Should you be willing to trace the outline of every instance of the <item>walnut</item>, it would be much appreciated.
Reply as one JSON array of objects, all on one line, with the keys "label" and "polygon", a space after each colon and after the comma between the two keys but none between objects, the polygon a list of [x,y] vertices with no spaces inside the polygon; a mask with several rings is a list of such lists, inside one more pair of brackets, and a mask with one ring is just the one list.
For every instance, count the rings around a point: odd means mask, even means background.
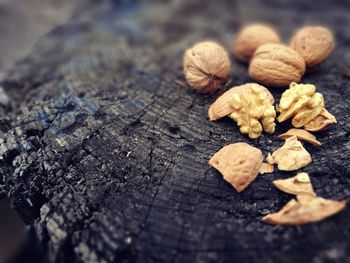
[{"label": "walnut", "polygon": [[335,116],[331,114],[324,108],[320,114],[309,122],[304,125],[304,128],[309,131],[315,132],[319,131],[323,131],[329,129],[332,124],[337,123]]},{"label": "walnut", "polygon": [[294,50],[284,45],[280,44],[264,44],[258,48],[255,52],[253,57],[250,63],[249,69],[249,73],[250,77],[260,83],[268,86],[277,87],[283,87],[287,86],[292,82],[298,82],[301,78],[305,71],[305,64],[304,60],[300,54]]},{"label": "walnut", "polygon": [[269,160],[269,163],[278,163],[278,170],[291,171],[296,170],[301,168],[311,163],[312,159],[310,154],[309,154],[298,140],[296,136],[286,139],[285,144],[280,148],[275,151],[272,155],[273,160]]},{"label": "walnut", "polygon": [[293,136],[297,136],[298,140],[306,141],[307,142],[315,146],[320,146],[321,144],[316,138],[315,136],[307,131],[302,129],[298,129],[292,128],[285,133],[278,135],[278,138],[285,139],[289,138]]},{"label": "walnut", "polygon": [[230,115],[234,110],[234,109],[230,102],[231,101],[234,94],[238,94],[239,95],[244,93],[251,89],[253,87],[260,87],[258,88],[262,91],[261,92],[265,93],[272,105],[273,103],[274,105],[274,99],[271,93],[264,87],[258,84],[254,83],[248,83],[246,84],[234,87],[230,89],[221,95],[210,107],[208,111],[209,118],[212,122],[226,116]]},{"label": "walnut", "polygon": [[292,126],[299,128],[303,126],[318,116],[322,111],[324,107],[324,99],[321,93],[316,92],[316,86],[309,84],[299,84],[292,82],[290,86],[282,95],[279,105],[276,110],[280,112],[280,114],[277,121],[282,122],[292,117]]},{"label": "walnut", "polygon": [[297,175],[291,178],[286,179],[282,180],[274,180],[273,183],[278,189],[286,193],[297,195],[302,194],[309,194],[315,196],[316,196],[315,192],[314,191],[308,174],[306,173],[298,173]]},{"label": "walnut", "polygon": [[332,32],[326,28],[319,26],[307,26],[297,31],[292,38],[289,46],[296,50],[303,57],[306,64],[307,68],[311,68],[316,66],[323,62],[331,53],[334,47],[334,40]]},{"label": "walnut", "polygon": [[249,62],[251,59],[256,49],[260,46],[264,44],[271,43],[281,43],[280,38],[278,34],[274,29],[267,25],[261,24],[254,24],[245,27],[240,31],[234,41],[233,47],[233,51],[236,57],[240,60],[244,62]]},{"label": "walnut", "polygon": [[272,134],[275,130],[275,122],[276,112],[268,97],[261,87],[257,86],[252,86],[250,90],[244,93],[240,94],[234,94],[231,101],[231,105],[235,111],[228,116],[237,122],[237,124],[240,128],[240,132],[244,134],[248,134],[249,138],[253,139],[259,137],[263,130],[268,133]]},{"label": "walnut", "polygon": [[223,47],[217,43],[210,41],[202,42],[195,45],[191,48],[186,51],[184,57],[184,64],[183,62],[185,76],[188,83],[192,88],[200,92],[205,94],[214,92],[219,89],[220,85],[226,81],[229,77],[231,65],[230,60],[227,53]]},{"label": "walnut", "polygon": [[260,150],[245,143],[239,142],[240,143],[231,144],[226,146],[221,149],[210,159],[209,164],[211,166],[218,170],[223,176],[225,180],[229,183],[235,188],[237,192],[241,192],[253,181],[254,181],[258,173],[263,160],[263,156]]},{"label": "walnut", "polygon": [[291,225],[300,225],[320,221],[333,215],[343,210],[346,206],[346,201],[338,201],[325,199],[320,197],[316,197],[312,195],[302,194],[297,196],[297,200],[293,199],[286,204],[279,212],[267,215],[263,219],[264,222],[272,224]]}]

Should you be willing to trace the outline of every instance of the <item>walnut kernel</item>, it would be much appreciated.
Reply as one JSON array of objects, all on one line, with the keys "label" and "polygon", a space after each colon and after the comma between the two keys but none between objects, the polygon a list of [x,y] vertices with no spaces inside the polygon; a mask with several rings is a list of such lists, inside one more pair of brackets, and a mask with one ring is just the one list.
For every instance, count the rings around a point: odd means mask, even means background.
[{"label": "walnut kernel", "polygon": [[268,97],[261,87],[257,86],[253,86],[250,90],[244,93],[240,94],[234,94],[231,101],[231,104],[234,109],[233,113],[229,117],[236,121],[238,126],[240,127],[240,132],[244,134],[248,134],[249,138],[254,139],[260,136],[263,130],[266,132],[271,134],[274,133],[276,124],[275,123],[276,112]]},{"label": "walnut kernel", "polygon": [[279,105],[276,110],[280,112],[280,114],[277,121],[282,122],[292,117],[292,126],[299,128],[303,126],[318,116],[322,111],[324,107],[324,99],[321,93],[316,92],[316,86],[309,84],[299,84],[292,82],[290,86],[282,95]]},{"label": "walnut kernel", "polygon": [[293,136],[297,136],[298,140],[306,141],[307,142],[315,146],[319,146],[322,144],[315,138],[317,137],[307,131],[302,129],[298,129],[292,128],[285,133],[278,135],[278,138],[285,139],[289,138]]},{"label": "walnut kernel", "polygon": [[258,88],[262,91],[261,92],[265,93],[272,105],[274,103],[274,99],[271,93],[264,87],[258,84],[254,83],[248,83],[246,84],[234,87],[230,89],[224,93],[218,98],[216,100],[210,107],[208,111],[209,118],[212,122],[226,116],[230,115],[234,110],[234,109],[230,102],[231,101],[234,94],[238,94],[239,95],[244,93],[251,89],[253,87],[260,87]]},{"label": "walnut kernel", "polygon": [[312,159],[311,160],[311,155],[307,152],[296,136],[286,139],[285,144],[280,148],[275,151],[272,155],[273,161],[270,160],[269,162],[278,163],[278,170],[291,171],[296,170],[301,168],[311,163]]},{"label": "walnut kernel", "polygon": [[184,72],[185,76],[188,83],[192,88],[202,93],[212,93],[219,89],[220,85],[226,81],[229,77],[231,67],[231,63],[227,53],[222,46],[215,42],[209,41],[204,41],[206,42],[201,42],[195,45],[191,48],[186,51],[184,57],[184,64],[183,62]]},{"label": "walnut kernel", "polygon": [[287,193],[296,195],[303,194],[309,194],[314,196],[316,195],[314,191],[308,174],[306,173],[298,173],[297,175],[291,178],[278,180],[274,180],[273,183],[278,189],[282,191]]},{"label": "walnut kernel", "polygon": [[271,43],[281,43],[280,38],[278,34],[274,29],[267,25],[261,24],[254,24],[245,27],[240,31],[235,39],[234,38],[233,51],[238,60],[245,62],[249,62],[253,56],[256,49],[260,46],[264,44]]}]

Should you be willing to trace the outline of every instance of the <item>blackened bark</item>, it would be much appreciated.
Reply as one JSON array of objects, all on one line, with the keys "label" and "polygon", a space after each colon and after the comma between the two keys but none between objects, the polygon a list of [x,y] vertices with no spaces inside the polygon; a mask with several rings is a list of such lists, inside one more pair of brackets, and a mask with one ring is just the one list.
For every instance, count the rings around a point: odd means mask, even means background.
[{"label": "blackened bark", "polygon": [[[266,154],[281,146],[282,142],[274,136],[265,134],[256,140],[250,140],[240,133],[234,122],[225,119],[213,124],[207,120],[207,109],[218,95],[206,96],[196,94],[186,86],[182,72],[182,56],[186,47],[202,39],[213,38],[230,48],[232,35],[243,23],[261,20],[275,25],[287,40],[296,28],[306,23],[322,23],[334,30],[338,42],[332,57],[320,67],[306,74],[302,81],[316,84],[326,100],[326,108],[337,117],[338,123],[330,130],[317,135],[323,146],[319,149],[306,146],[313,158],[313,163],[302,170],[309,173],[316,191],[320,196],[336,199],[349,199],[350,107],[350,81],[341,71],[350,58],[349,4],[344,1],[293,2],[283,3],[274,0],[262,1],[232,1],[178,1],[164,4],[136,2],[114,3],[97,1],[80,10],[70,22],[54,30],[38,43],[32,54],[10,71],[1,85],[11,101],[3,111],[7,117],[0,149],[2,186],[20,215],[34,227],[50,258],[59,262],[113,262],[349,262],[350,240],[349,209],[320,223],[298,227],[271,226],[261,222],[261,216],[279,210],[291,197],[276,190],[271,183],[274,178],[284,178],[296,174],[277,171],[272,175],[262,175],[245,191],[239,194],[223,180],[219,173],[208,167],[208,160],[221,146],[242,140],[258,147]],[[250,81],[246,66],[233,60],[232,80],[225,88]],[[270,89],[276,99],[280,98],[282,89]],[[288,125],[279,125],[275,134],[284,133]]]}]

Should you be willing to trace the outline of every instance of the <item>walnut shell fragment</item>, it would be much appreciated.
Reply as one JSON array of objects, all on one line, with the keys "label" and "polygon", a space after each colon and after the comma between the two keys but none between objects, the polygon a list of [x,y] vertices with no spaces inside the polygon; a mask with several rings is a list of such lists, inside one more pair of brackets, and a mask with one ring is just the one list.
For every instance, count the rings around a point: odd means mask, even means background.
[{"label": "walnut shell fragment", "polygon": [[310,154],[306,150],[296,136],[286,139],[285,143],[282,147],[278,149],[272,154],[273,162],[278,164],[278,170],[291,171],[299,169],[311,163],[312,159]]},{"label": "walnut shell fragment", "polygon": [[322,94],[317,92],[315,85],[309,84],[299,84],[292,82],[289,87],[282,95],[277,111],[281,112],[277,119],[280,123],[292,117],[292,125],[297,128],[299,128],[303,126],[318,116],[322,111],[324,107],[324,99]]},{"label": "walnut shell fragment", "polygon": [[185,51],[183,66],[186,80],[193,89],[205,94],[214,92],[219,89],[220,85],[226,81],[229,77],[231,67],[231,63],[228,55],[224,48],[216,42],[210,41],[205,41],[197,44]]},{"label": "walnut shell fragment", "polygon": [[286,193],[297,195],[304,194],[308,194],[314,196],[316,196],[312,186],[311,181],[308,174],[306,173],[298,173],[297,175],[291,178],[278,180],[274,180],[273,183],[275,187],[282,191]]},{"label": "walnut shell fragment", "polygon": [[321,144],[316,138],[315,136],[307,131],[300,129],[292,128],[285,133],[278,135],[278,138],[285,139],[289,138],[293,136],[297,136],[298,140],[306,141],[307,142],[315,146],[320,146]]},{"label": "walnut shell fragment", "polygon": [[334,115],[330,114],[324,107],[322,111],[316,118],[315,118],[306,124],[304,125],[304,129],[310,131],[314,132],[323,131],[329,129],[332,124],[337,123],[337,121]]},{"label": "walnut shell fragment", "polygon": [[263,160],[263,156],[260,150],[245,143],[240,142],[225,146],[216,153],[214,155],[209,161],[209,165],[213,167],[219,171],[223,176],[223,178],[235,188],[237,192],[243,191],[257,176],[261,165]]},{"label": "walnut shell fragment", "polygon": [[258,87],[262,90],[261,91],[265,93],[272,105],[274,103],[274,99],[271,93],[264,87],[258,84],[254,83],[248,83],[246,84],[234,87],[230,89],[221,95],[210,107],[208,111],[208,114],[210,121],[215,121],[223,117],[230,115],[234,110],[233,106],[231,105],[231,101],[233,97],[234,93],[239,95],[244,93],[248,91],[253,87]]},{"label": "walnut shell fragment", "polygon": [[269,173],[273,173],[274,171],[274,166],[271,164],[263,162],[259,170],[259,173],[262,174]]},{"label": "walnut shell fragment", "polygon": [[286,204],[281,210],[276,213],[266,215],[262,220],[267,223],[271,224],[290,225],[299,225],[316,222],[320,221],[333,215],[343,210],[346,206],[346,201],[340,201],[330,200],[319,197],[303,194],[297,196],[297,200],[293,199]]}]

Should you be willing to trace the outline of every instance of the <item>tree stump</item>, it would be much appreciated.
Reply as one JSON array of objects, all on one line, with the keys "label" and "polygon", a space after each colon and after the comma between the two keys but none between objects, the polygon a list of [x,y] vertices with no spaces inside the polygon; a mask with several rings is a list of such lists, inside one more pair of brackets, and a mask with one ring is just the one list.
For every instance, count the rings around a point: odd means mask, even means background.
[{"label": "tree stump", "polygon": [[[233,34],[246,22],[263,21],[276,26],[286,41],[297,28],[307,23],[321,23],[334,30],[337,43],[334,53],[324,64],[304,76],[302,82],[315,84],[325,98],[327,109],[337,117],[338,123],[328,131],[316,134],[323,145],[319,148],[305,146],[312,156],[314,162],[301,170],[309,173],[316,192],[322,197],[336,199],[349,199],[350,195],[350,141],[350,81],[349,76],[350,6],[346,1],[290,2],[249,0],[245,1],[182,1],[164,3],[157,1],[97,1],[82,5],[68,23],[56,28],[39,41],[30,55],[9,71],[3,81],[0,156],[0,191],[8,195],[15,209],[34,229],[51,260],[59,262],[324,262],[350,262],[350,209],[319,223],[297,227],[273,226],[260,222],[263,215],[277,211],[293,197],[274,189],[271,181],[277,178],[287,178],[297,173],[276,171],[272,174],[261,175],[240,195],[208,164],[209,157],[225,145],[240,141],[246,142],[261,149],[266,156],[284,143],[274,135],[265,134],[253,141],[240,133],[235,123],[227,118],[214,123],[208,120],[207,109],[219,94],[208,96],[197,94],[186,85],[182,71],[182,57],[185,49],[196,41],[214,39],[230,49]],[[233,86],[253,81],[248,76],[247,66],[239,63],[231,57],[233,63],[231,80],[220,93]],[[275,134],[281,134],[289,128],[288,124],[278,125]],[[284,89],[270,89],[278,102]]]}]

